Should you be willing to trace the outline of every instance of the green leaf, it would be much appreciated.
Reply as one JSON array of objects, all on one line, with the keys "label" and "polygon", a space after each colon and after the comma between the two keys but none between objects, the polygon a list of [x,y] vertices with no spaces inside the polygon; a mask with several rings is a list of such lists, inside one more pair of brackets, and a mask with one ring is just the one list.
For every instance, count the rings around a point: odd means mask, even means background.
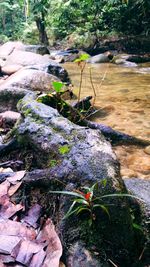
[{"label": "green leaf", "polygon": [[64,85],[62,82],[59,82],[55,81],[53,82],[52,83],[52,84],[54,88],[54,89],[57,93],[61,92],[61,90]]},{"label": "green leaf", "polygon": [[84,199],[84,196],[81,194],[75,192],[65,191],[49,191],[49,193],[57,194],[61,194],[73,196],[78,197]]},{"label": "green leaf", "polygon": [[135,223],[132,224],[135,229],[138,230],[143,231],[143,228],[139,225]]},{"label": "green leaf", "polygon": [[83,204],[88,206],[89,204],[86,200],[82,199],[75,199],[76,203]]},{"label": "green leaf", "polygon": [[68,216],[68,213],[69,215],[72,211],[72,210],[74,207],[76,203],[76,202],[75,200],[72,204],[64,217]]},{"label": "green leaf", "polygon": [[140,198],[133,195],[127,194],[122,193],[124,194],[119,193],[121,194],[110,194],[102,196],[101,195],[101,200],[103,198],[116,197],[127,197],[134,198],[143,202],[145,201]]},{"label": "green leaf", "polygon": [[86,211],[85,210],[90,212],[91,211],[87,208],[81,207],[77,212],[77,214],[81,213],[82,211]]},{"label": "green leaf", "polygon": [[76,63],[83,61],[87,61],[85,60],[89,59],[90,56],[87,54],[83,54],[77,59],[73,61]]},{"label": "green leaf", "polygon": [[106,178],[102,180],[101,183],[105,188],[107,184],[107,179]]},{"label": "green leaf", "polygon": [[69,217],[75,213],[77,213],[80,208],[81,207],[77,207],[77,208],[70,212],[68,211],[64,217],[62,218],[65,219]]}]

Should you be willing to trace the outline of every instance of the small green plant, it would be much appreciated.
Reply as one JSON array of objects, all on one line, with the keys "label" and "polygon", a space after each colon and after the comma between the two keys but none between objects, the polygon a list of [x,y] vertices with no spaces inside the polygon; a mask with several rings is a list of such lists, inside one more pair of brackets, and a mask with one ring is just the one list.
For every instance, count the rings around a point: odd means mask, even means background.
[{"label": "small green plant", "polygon": [[52,83],[53,87],[57,94],[58,93],[63,92],[62,87],[63,89],[64,83],[56,81],[53,81]]},{"label": "small green plant", "polygon": [[[89,224],[90,227],[95,220],[96,220],[96,216],[95,211],[98,207],[99,208],[104,211],[103,212],[107,214],[110,219],[110,216],[108,208],[108,204],[104,203],[104,199],[106,198],[115,197],[130,197],[138,199],[141,201],[139,198],[129,194],[121,194],[123,193],[117,194],[109,194],[98,197],[94,194],[96,192],[94,192],[97,186],[98,188],[98,183],[96,183],[90,187],[82,187],[83,191],[78,190],[68,191],[49,191],[49,193],[60,194],[67,195],[71,197],[73,197],[71,206],[65,215],[63,219],[65,219],[74,214],[77,215],[78,215],[82,212],[86,212],[90,215],[87,217]],[[107,181],[105,178],[102,182],[103,187],[105,187],[107,182]]]},{"label": "small green plant", "polygon": [[86,64],[86,60],[89,59],[89,55],[87,54],[83,54],[73,62],[77,63],[80,68],[80,81],[79,88],[78,99],[78,103],[80,100],[82,86],[83,74]]}]

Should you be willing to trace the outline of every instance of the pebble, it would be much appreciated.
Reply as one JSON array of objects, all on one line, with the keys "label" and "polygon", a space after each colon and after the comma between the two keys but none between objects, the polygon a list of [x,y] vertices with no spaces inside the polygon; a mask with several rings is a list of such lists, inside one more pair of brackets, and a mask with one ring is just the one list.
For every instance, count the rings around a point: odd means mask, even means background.
[{"label": "pebble", "polygon": [[145,153],[149,155],[150,155],[150,145],[148,146],[144,149],[144,151]]}]

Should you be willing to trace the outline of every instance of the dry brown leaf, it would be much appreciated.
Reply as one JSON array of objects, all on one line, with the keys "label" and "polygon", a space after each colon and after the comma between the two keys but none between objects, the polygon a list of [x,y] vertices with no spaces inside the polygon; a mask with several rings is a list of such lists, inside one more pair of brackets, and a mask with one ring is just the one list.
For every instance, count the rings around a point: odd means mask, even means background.
[{"label": "dry brown leaf", "polygon": [[43,266],[43,262],[45,258],[46,254],[46,253],[43,249],[41,250],[33,256],[33,257],[29,266],[30,267],[42,267]]},{"label": "dry brown leaf", "polygon": [[5,266],[1,260],[0,261],[0,267],[6,267],[6,264]]},{"label": "dry brown leaf", "polygon": [[0,169],[0,173],[8,173],[8,174],[13,172],[14,171],[10,168],[5,168],[1,167]]},{"label": "dry brown leaf", "polygon": [[0,198],[5,195],[7,195],[8,190],[10,186],[10,184],[7,180],[5,181],[4,182],[0,184]]},{"label": "dry brown leaf", "polygon": [[28,238],[30,240],[34,240],[36,237],[36,233],[34,229],[30,228],[28,228],[19,222],[13,221],[12,221],[8,219],[9,220],[1,221],[0,222],[0,235],[14,236]]},{"label": "dry brown leaf", "polygon": [[20,204],[18,204],[16,205],[10,202],[9,199],[6,199],[5,203],[3,205],[0,210],[0,217],[4,218],[2,219],[7,219],[11,218],[14,214],[23,209],[23,206]]},{"label": "dry brown leaf", "polygon": [[15,260],[12,256],[3,254],[0,254],[0,260],[4,263],[9,263],[12,262],[10,263],[15,262]]},{"label": "dry brown leaf", "polygon": [[22,221],[25,222],[35,228],[37,228],[37,222],[40,217],[42,208],[39,204],[35,204],[35,205],[31,207],[31,208],[28,212],[27,216],[24,217]]},{"label": "dry brown leaf", "polygon": [[41,251],[42,250],[42,246],[33,242],[34,241],[25,240],[23,241],[22,241],[19,251],[19,252],[16,258],[16,261],[25,265],[25,266],[29,266],[29,265],[34,254],[35,254]]},{"label": "dry brown leaf", "polygon": [[7,254],[11,254],[12,251],[15,246],[20,242],[21,238],[17,236],[9,236],[6,234],[7,232],[3,235],[0,235],[0,253]]},{"label": "dry brown leaf", "polygon": [[51,220],[49,219],[48,218],[43,229],[40,233],[37,239],[38,239],[38,241],[44,242],[46,239],[49,243],[49,244],[46,250],[46,259],[45,259],[42,267],[47,267],[51,266],[55,267],[59,267],[60,258],[62,254],[62,246],[59,238],[55,230],[55,228]]},{"label": "dry brown leaf", "polygon": [[18,190],[22,183],[23,182],[19,182],[16,184],[11,186],[8,191],[8,195],[11,196]]},{"label": "dry brown leaf", "polygon": [[16,182],[21,180],[24,176],[26,171],[24,169],[23,171],[19,171],[14,173],[14,175],[11,175],[13,176],[7,178],[8,181],[13,184],[16,184]]}]

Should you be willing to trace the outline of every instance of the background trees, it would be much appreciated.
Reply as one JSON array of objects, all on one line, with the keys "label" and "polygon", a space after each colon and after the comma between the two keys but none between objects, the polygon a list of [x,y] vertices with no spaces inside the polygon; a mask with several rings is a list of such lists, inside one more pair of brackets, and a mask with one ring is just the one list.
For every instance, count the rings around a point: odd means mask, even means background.
[{"label": "background trees", "polygon": [[95,38],[95,42],[99,38],[106,35],[123,35],[142,34],[149,35],[150,31],[150,0],[81,0],[25,0],[0,0],[0,39],[8,38],[13,39],[21,39],[33,42],[38,42],[48,44],[48,37],[53,40],[57,39],[61,39],[71,35],[77,36],[80,41],[87,36]]}]

